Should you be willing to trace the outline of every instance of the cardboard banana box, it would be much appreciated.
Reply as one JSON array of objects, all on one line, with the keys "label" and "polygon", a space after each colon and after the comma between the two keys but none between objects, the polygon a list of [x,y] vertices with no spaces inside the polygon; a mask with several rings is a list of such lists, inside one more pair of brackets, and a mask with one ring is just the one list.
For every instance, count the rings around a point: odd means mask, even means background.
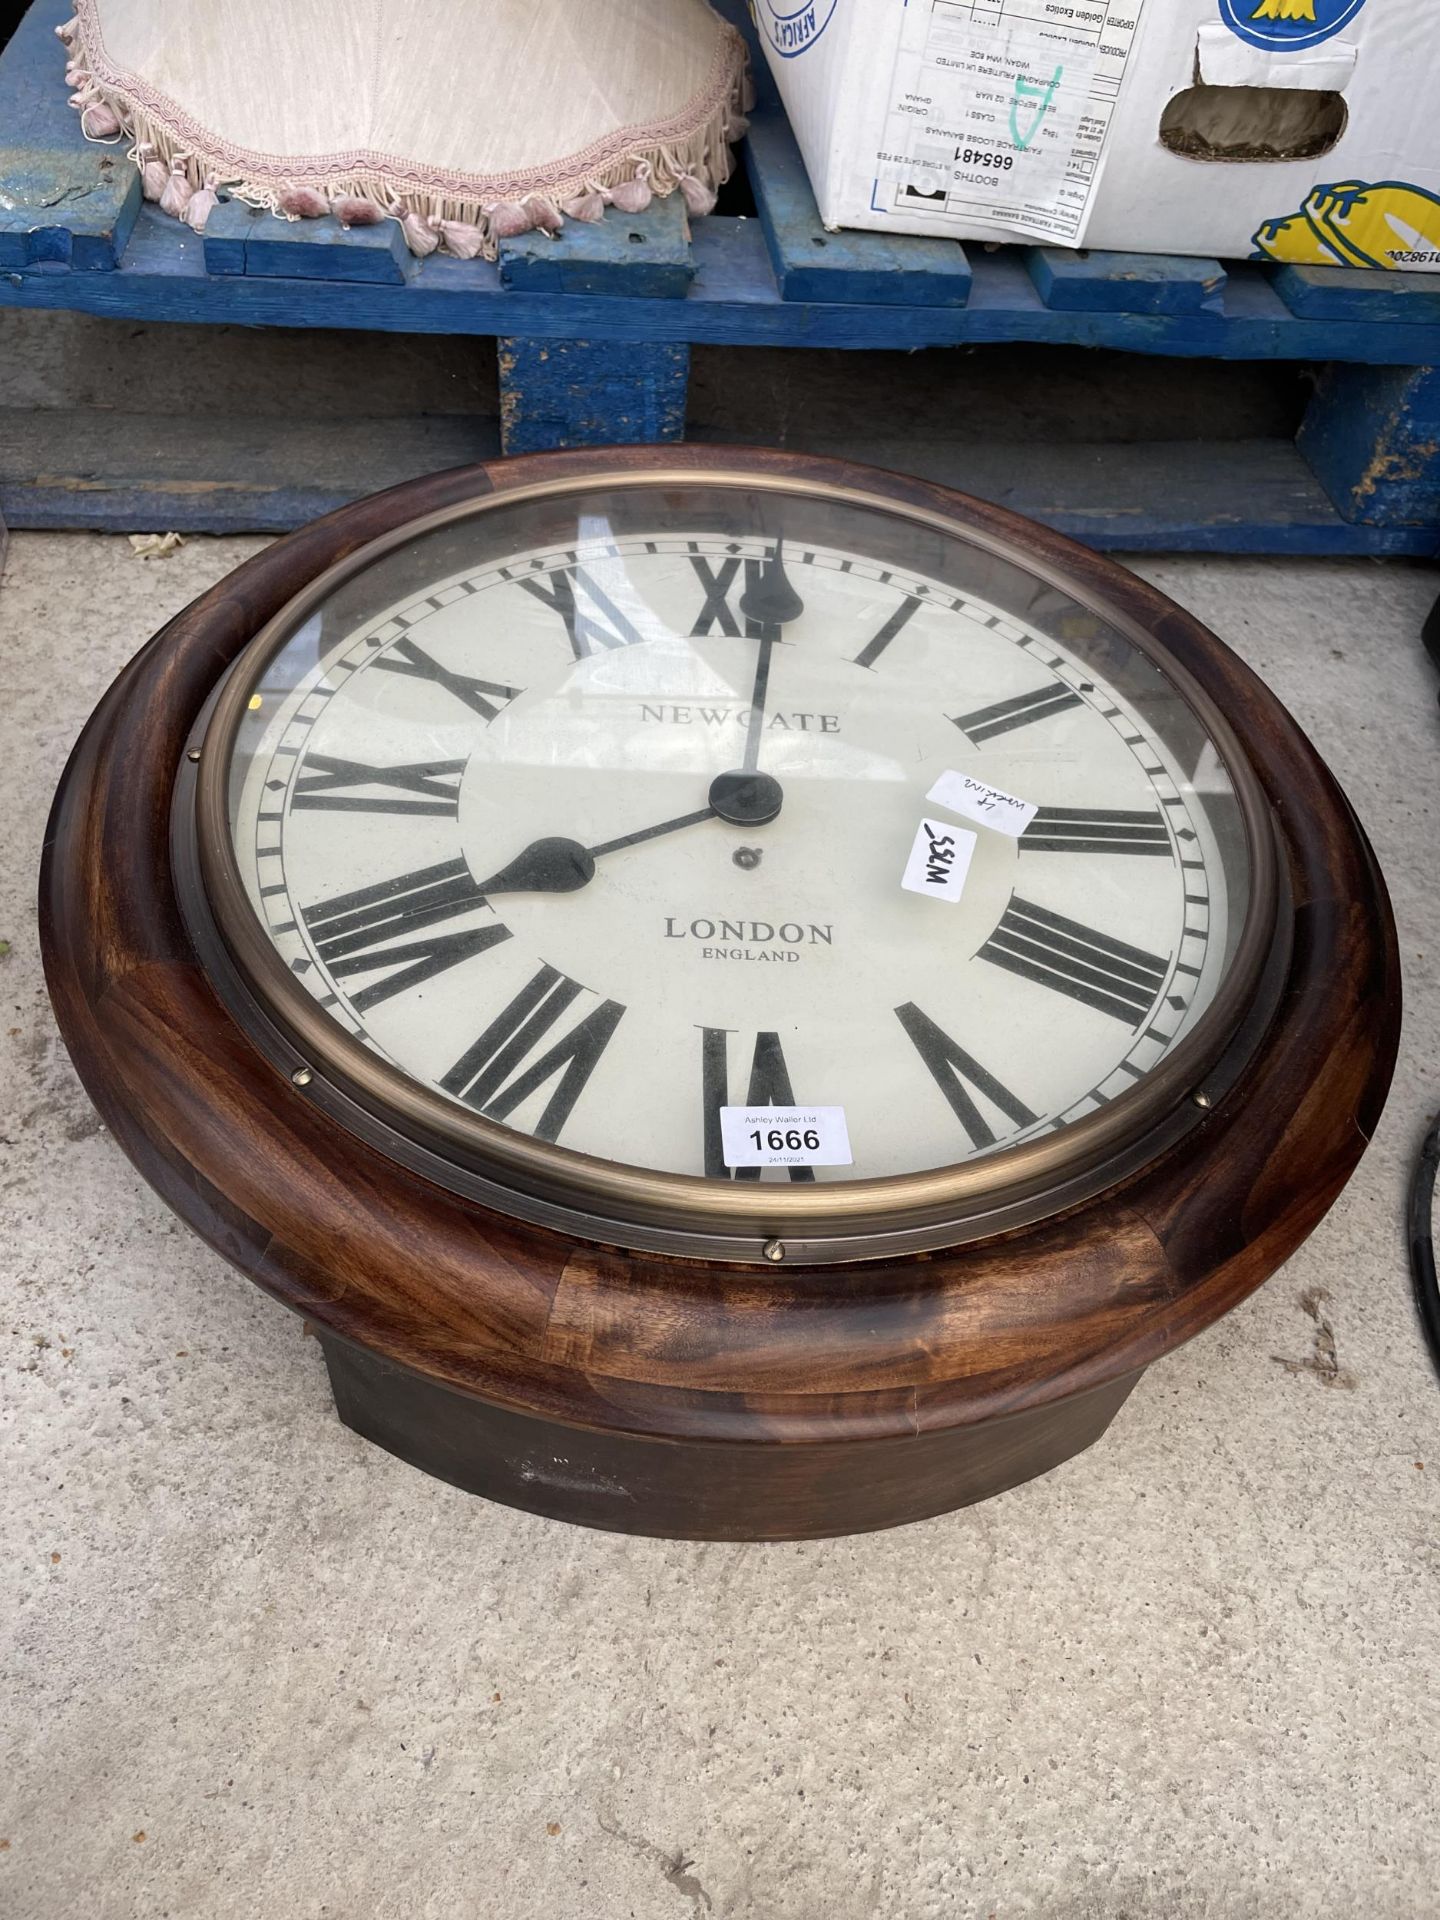
[{"label": "cardboard banana box", "polygon": [[1440,272],[1440,0],[946,0],[751,0],[826,225],[985,240]]}]

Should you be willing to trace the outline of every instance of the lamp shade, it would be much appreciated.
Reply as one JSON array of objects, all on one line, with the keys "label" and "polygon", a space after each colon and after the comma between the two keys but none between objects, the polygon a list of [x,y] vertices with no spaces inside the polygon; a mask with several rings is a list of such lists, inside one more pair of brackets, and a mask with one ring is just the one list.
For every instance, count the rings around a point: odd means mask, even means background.
[{"label": "lamp shade", "polygon": [[199,230],[222,191],[292,218],[334,213],[346,226],[398,218],[414,252],[494,256],[499,239],[535,228],[557,231],[566,219],[598,220],[609,203],[638,213],[653,195],[681,191],[691,212],[706,213],[731,166],[730,143],[743,132],[748,83],[743,38],[702,0],[355,0],[344,6],[295,0],[78,0],[78,12],[58,31],[69,52],[68,80],[87,138],[128,142],[149,198]]}]

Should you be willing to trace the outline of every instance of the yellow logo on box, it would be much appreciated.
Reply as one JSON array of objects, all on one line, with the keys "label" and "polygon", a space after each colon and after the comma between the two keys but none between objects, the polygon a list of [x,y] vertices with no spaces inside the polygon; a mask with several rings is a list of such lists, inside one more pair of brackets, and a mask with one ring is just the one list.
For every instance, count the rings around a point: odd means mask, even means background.
[{"label": "yellow logo on box", "polygon": [[1266,221],[1253,237],[1260,257],[1289,263],[1401,270],[1440,266],[1440,197],[1408,183],[1351,181],[1315,187],[1297,212]]},{"label": "yellow logo on box", "polygon": [[1300,51],[1318,45],[1344,29],[1359,15],[1369,0],[1257,0],[1217,0],[1222,20],[1239,38],[1258,48],[1283,53]]}]

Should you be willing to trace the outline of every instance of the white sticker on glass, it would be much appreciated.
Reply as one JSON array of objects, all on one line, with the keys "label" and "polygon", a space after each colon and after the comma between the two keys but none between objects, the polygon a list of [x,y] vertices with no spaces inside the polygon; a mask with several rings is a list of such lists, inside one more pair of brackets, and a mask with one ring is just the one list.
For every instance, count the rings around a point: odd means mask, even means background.
[{"label": "white sticker on glass", "polygon": [[1035,818],[1038,808],[982,781],[948,770],[936,782],[927,795],[928,800],[1014,838],[1020,837]]},{"label": "white sticker on glass", "polygon": [[906,890],[953,903],[961,898],[978,835],[949,823],[923,819],[917,831],[900,885]]}]

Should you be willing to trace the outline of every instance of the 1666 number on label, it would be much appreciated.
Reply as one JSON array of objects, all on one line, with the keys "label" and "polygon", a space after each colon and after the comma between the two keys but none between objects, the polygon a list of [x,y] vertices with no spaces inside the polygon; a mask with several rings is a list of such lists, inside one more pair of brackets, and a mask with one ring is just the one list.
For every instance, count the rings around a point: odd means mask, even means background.
[{"label": "1666 number on label", "polygon": [[723,1156],[727,1167],[847,1166],[854,1164],[843,1107],[722,1106],[720,1110]]}]

